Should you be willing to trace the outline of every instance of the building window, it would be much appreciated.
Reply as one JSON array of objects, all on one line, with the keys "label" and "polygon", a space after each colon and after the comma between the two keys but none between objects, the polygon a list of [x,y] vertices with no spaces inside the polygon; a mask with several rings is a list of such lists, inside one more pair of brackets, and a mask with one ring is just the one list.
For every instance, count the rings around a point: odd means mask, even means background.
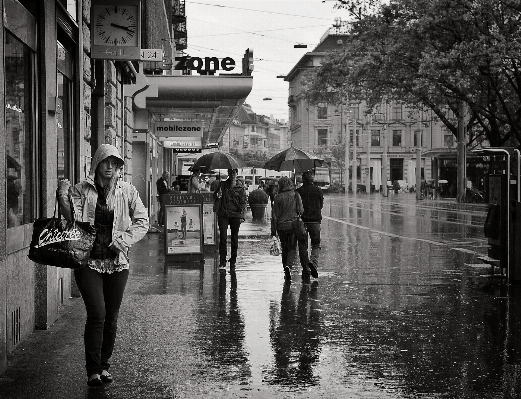
[{"label": "building window", "polygon": [[359,106],[350,106],[349,109],[349,119],[354,121],[359,120]]},{"label": "building window", "polygon": [[65,8],[72,18],[73,20],[77,21],[77,0],[58,0],[59,3]]},{"label": "building window", "polygon": [[421,130],[415,130],[413,134],[414,136],[414,142],[413,146],[415,147],[419,147],[423,146],[423,135]]},{"label": "building window", "polygon": [[327,103],[319,103],[317,106],[317,119],[327,119],[328,117],[328,107]]},{"label": "building window", "polygon": [[317,145],[322,146],[327,146],[328,144],[328,129],[317,129]]},{"label": "building window", "polygon": [[[356,129],[356,146],[360,146],[359,142],[360,138],[360,130],[358,129]],[[353,139],[354,131],[352,128],[350,131],[350,145],[353,145]]]},{"label": "building window", "polygon": [[392,133],[392,146],[398,147],[402,145],[402,130],[393,130]]},{"label": "building window", "polygon": [[380,146],[380,139],[381,131],[379,130],[371,130],[371,146],[378,147]]},{"label": "building window", "polygon": [[445,147],[450,148],[452,148],[454,144],[454,136],[452,133],[448,133],[444,135],[444,141]]},{"label": "building window", "polygon": [[36,178],[35,173],[36,155],[36,137],[34,116],[36,112],[34,104],[35,93],[34,52],[27,46],[6,30],[4,55],[5,59],[5,104],[6,142],[5,146],[6,160],[7,227],[11,228],[34,222],[36,198]]},{"label": "building window", "polygon": [[403,119],[402,112],[402,105],[394,105],[392,106],[391,115],[391,120],[401,120]]},{"label": "building window", "polygon": [[64,178],[73,179],[72,169],[73,131],[74,124],[73,113],[73,71],[74,69],[72,55],[59,41],[57,44],[57,88],[56,111],[57,149],[57,176],[59,180]]}]

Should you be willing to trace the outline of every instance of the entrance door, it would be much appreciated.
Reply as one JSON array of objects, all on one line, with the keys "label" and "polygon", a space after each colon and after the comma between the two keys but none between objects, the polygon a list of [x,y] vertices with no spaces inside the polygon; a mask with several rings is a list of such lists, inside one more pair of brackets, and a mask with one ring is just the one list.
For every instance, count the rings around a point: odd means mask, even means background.
[{"label": "entrance door", "polygon": [[390,158],[390,176],[391,182],[393,182],[397,180],[403,180],[403,159],[401,158]]}]

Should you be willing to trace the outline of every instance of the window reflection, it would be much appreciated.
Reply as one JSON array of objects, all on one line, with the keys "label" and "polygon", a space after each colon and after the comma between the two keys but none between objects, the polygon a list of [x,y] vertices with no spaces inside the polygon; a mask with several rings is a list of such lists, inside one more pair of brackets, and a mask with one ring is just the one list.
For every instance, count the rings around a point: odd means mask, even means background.
[{"label": "window reflection", "polygon": [[70,143],[72,132],[72,119],[71,115],[72,107],[71,101],[72,97],[72,58],[69,52],[65,49],[61,43],[57,43],[57,86],[56,115],[57,151],[57,175],[58,179],[71,178],[70,173],[71,168],[70,151]]},{"label": "window reflection", "polygon": [[32,73],[32,64],[33,52],[6,30],[5,57],[5,84],[6,94],[5,99],[6,113],[6,181],[7,227],[14,227],[32,222],[34,218],[33,194],[32,141],[32,110],[31,103],[33,86]]}]

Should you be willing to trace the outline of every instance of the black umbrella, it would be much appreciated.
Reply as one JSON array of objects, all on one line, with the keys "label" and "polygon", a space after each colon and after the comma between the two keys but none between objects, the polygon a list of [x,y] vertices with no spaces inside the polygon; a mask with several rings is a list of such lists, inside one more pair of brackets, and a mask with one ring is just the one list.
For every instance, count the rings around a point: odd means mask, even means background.
[{"label": "black umbrella", "polygon": [[318,166],[322,166],[324,161],[312,154],[310,154],[303,150],[293,147],[287,149],[280,152],[265,162],[264,167],[266,169],[281,171],[287,171],[302,172],[313,169]]},{"label": "black umbrella", "polygon": [[220,152],[215,152],[206,154],[198,158],[194,163],[190,170],[199,170],[208,171],[218,169],[238,169],[243,167],[244,165],[242,161],[238,160],[231,155],[226,153]]}]

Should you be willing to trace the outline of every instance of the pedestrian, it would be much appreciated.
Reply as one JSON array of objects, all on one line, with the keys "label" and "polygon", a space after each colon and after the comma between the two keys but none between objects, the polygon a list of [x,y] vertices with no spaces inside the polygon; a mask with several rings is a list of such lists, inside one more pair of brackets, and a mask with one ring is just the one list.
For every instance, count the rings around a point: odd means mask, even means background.
[{"label": "pedestrian", "polygon": [[187,213],[185,209],[183,209],[182,214],[180,219],[181,223],[181,237],[182,239],[186,239],[187,229]]},{"label": "pedestrian", "polygon": [[173,187],[173,191],[172,189],[171,194],[181,194],[180,186],[177,184]]},{"label": "pedestrian", "polygon": [[244,222],[247,204],[247,198],[244,186],[239,183],[237,179],[238,169],[228,169],[228,179],[220,183],[217,189],[214,193],[214,199],[217,205],[215,209],[218,218],[219,236],[219,272],[226,272],[227,244],[227,233],[229,225],[231,232],[231,252],[229,262],[231,275],[235,272],[238,246],[238,235],[241,223]]},{"label": "pedestrian", "polygon": [[163,171],[162,175],[156,182],[157,194],[159,205],[159,209],[158,218],[157,222],[159,226],[163,226],[165,221],[165,211],[164,200],[163,195],[169,193],[169,188],[168,184],[169,172],[167,171]]},{"label": "pedestrian", "polygon": [[190,193],[199,193],[200,191],[200,184],[199,180],[200,170],[198,169],[192,169],[192,174],[189,179],[187,192]]},{"label": "pedestrian", "polygon": [[271,232],[272,236],[278,235],[281,244],[282,262],[286,281],[291,281],[291,265],[293,265],[296,255],[296,248],[298,243],[299,254],[302,271],[302,279],[308,279],[314,265],[309,262],[307,237],[298,241],[291,222],[297,217],[297,212],[301,215],[304,211],[300,195],[294,189],[293,183],[288,177],[284,176],[278,180],[278,192],[274,200]]},{"label": "pedestrian", "polygon": [[[96,237],[86,268],[74,270],[74,276],[85,305],[87,316],[84,333],[85,363],[89,388],[112,382],[113,378],[109,372],[110,360],[113,351],[116,335],[118,315],[129,273],[129,248],[147,234],[149,223],[147,212],[137,190],[132,184],[119,180],[124,161],[115,147],[104,143],[97,150],[93,158],[90,173],[86,179],[72,187],[68,180],[60,180],[58,190],[60,211],[69,222],[74,216],[76,220],[89,222],[96,227]],[[74,214],[71,213],[70,202],[74,208]]]},{"label": "pedestrian", "polygon": [[209,188],[211,192],[215,192],[217,189],[220,183],[220,175],[217,175],[214,180],[211,181],[210,186]]},{"label": "pedestrian", "polygon": [[305,171],[302,176],[303,181],[303,185],[296,190],[298,192],[302,200],[304,211],[302,214],[302,219],[304,222],[311,241],[311,249],[310,260],[314,267],[311,270],[313,277],[317,278],[318,260],[321,248],[321,225],[322,215],[321,213],[324,201],[322,189],[314,184],[314,173],[311,171]]}]

